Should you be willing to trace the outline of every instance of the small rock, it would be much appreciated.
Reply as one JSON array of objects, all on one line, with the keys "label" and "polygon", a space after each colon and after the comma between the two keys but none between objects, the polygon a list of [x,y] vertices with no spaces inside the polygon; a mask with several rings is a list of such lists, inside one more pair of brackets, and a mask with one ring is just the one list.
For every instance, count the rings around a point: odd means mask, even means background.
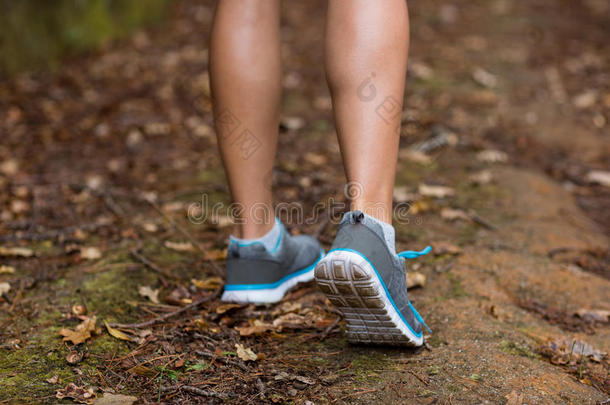
[{"label": "small rock", "polygon": [[406,280],[407,288],[410,289],[417,287],[424,287],[426,283],[426,277],[424,274],[417,272],[408,272],[406,276]]}]

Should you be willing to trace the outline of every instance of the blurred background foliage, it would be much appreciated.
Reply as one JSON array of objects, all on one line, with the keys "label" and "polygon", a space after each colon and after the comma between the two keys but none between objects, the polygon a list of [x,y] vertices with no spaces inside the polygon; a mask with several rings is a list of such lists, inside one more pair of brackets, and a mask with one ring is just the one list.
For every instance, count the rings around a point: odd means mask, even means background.
[{"label": "blurred background foliage", "polygon": [[0,74],[11,74],[19,71],[43,68],[57,68],[62,57],[97,48],[109,40],[125,36],[135,28],[161,19],[170,0],[0,0]]}]

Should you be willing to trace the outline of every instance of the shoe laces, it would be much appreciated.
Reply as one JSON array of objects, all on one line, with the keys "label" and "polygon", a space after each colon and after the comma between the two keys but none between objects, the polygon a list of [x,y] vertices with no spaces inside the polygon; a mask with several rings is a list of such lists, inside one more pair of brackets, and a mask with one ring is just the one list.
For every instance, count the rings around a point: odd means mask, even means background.
[{"label": "shoe laces", "polygon": [[398,253],[398,256],[406,259],[410,259],[417,258],[421,256],[425,255],[431,251],[431,247],[427,245],[427,247],[420,251],[412,251],[408,250]]},{"label": "shoe laces", "polygon": [[[412,251],[408,250],[398,253],[398,256],[406,259],[410,259],[417,258],[421,256],[425,255],[431,251],[431,247],[427,245],[427,247],[420,251]],[[416,317],[425,328],[431,333],[433,332],[430,327],[426,323],[411,303],[409,300],[409,305],[414,313]]]}]

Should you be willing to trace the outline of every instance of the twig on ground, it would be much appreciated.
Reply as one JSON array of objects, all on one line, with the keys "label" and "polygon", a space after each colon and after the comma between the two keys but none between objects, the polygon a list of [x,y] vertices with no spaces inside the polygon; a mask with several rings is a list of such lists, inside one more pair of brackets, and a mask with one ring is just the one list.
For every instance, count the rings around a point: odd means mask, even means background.
[{"label": "twig on ground", "polygon": [[339,398],[337,398],[331,401],[331,403],[336,403],[334,402],[340,401],[353,396],[369,393],[375,392],[378,390],[376,389],[366,389],[368,390],[364,390],[349,394]]},{"label": "twig on ground", "polygon": [[225,399],[230,398],[228,394],[210,390],[206,390],[192,386],[184,385],[180,386],[176,385],[177,386],[161,387],[160,391],[164,392],[168,391],[172,391],[179,390],[186,391],[198,395],[208,397],[212,397],[221,399]]},{"label": "twig on ground", "polygon": [[341,319],[341,317],[338,317],[333,321],[334,322],[330,325],[320,334],[319,339],[321,341],[323,341],[331,332],[337,325]]},{"label": "twig on ground", "polygon": [[337,325],[341,319],[342,317],[343,316],[339,316],[323,331],[319,333],[310,335],[304,338],[304,341],[308,341],[317,338],[321,341],[322,341],[328,337],[328,336]]},{"label": "twig on ground", "polygon": [[239,368],[244,371],[248,371],[248,369],[243,363],[230,359],[223,357],[219,357],[212,353],[205,352],[197,350],[195,353],[200,356],[212,359],[212,361],[216,361],[217,360],[225,364],[233,365],[238,367]]},{"label": "twig on ground", "polygon": [[142,198],[169,222],[181,233],[203,254],[204,258],[211,266],[213,270],[217,276],[222,276],[225,274],[222,270],[208,255],[207,251],[203,249],[197,240],[187,231],[163,211],[155,202],[148,198]]},{"label": "twig on ground", "polygon": [[172,279],[177,279],[176,277],[168,273],[157,265],[145,257],[136,249],[132,249],[130,252],[133,257],[137,260],[143,264],[148,268],[156,272],[165,277]]},{"label": "twig on ground", "polygon": [[117,328],[144,328],[149,327],[185,312],[197,307],[202,304],[213,300],[217,298],[221,293],[222,289],[218,289],[211,295],[207,297],[200,299],[177,310],[163,315],[145,322],[128,324],[112,323],[108,324],[112,327]]},{"label": "twig on ground", "polygon": [[474,211],[470,210],[468,213],[469,218],[475,223],[487,229],[492,230],[497,230],[497,227],[486,220],[474,212]]},{"label": "twig on ground", "polygon": [[429,385],[429,382],[424,379],[416,373],[414,371],[407,369],[406,371],[413,375],[415,377],[419,380],[426,385]]}]

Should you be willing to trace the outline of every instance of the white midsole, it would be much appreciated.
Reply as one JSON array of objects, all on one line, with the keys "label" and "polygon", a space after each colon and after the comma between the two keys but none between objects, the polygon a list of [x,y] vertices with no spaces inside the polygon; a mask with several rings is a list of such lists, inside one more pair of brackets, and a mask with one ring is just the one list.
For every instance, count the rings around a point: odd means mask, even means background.
[{"label": "white midsole", "polygon": [[377,273],[372,266],[369,261],[362,256],[354,252],[342,250],[336,250],[328,253],[319,263],[327,262],[330,269],[333,261],[343,261],[346,265],[346,269],[350,262],[355,264],[371,276],[371,282],[376,284],[378,290],[384,306],[384,308],[391,320],[401,333],[418,346],[423,344],[423,334],[419,337],[415,335],[405,323],[394,306],[390,301]]},{"label": "white midsole", "polygon": [[274,303],[278,302],[283,298],[287,291],[299,283],[312,281],[314,277],[314,269],[312,266],[311,270],[287,280],[275,288],[242,290],[234,290],[224,291],[221,300],[226,302],[247,303],[263,304],[268,303]]}]

